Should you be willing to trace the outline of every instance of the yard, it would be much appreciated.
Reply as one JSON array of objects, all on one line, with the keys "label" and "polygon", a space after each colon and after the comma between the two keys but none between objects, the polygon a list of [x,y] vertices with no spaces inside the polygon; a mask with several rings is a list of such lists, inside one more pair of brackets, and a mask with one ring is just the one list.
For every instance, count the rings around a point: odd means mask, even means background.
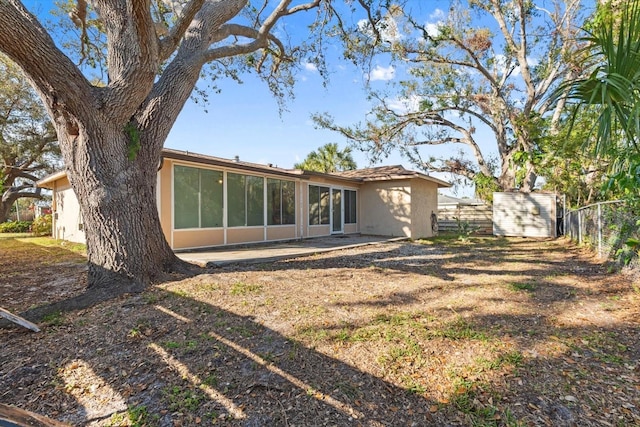
[{"label": "yard", "polygon": [[[534,426],[640,426],[640,281],[630,275],[610,272],[589,254],[563,240],[475,238],[464,241],[449,237],[427,241],[387,243],[267,264],[225,266],[191,278],[159,284],[142,294],[122,297],[79,312],[48,316],[40,334],[18,329],[0,330],[0,400],[74,425],[105,426],[137,425],[160,426],[423,426],[427,425]],[[17,313],[44,302],[76,295],[83,290],[84,258],[76,252],[46,240],[0,238],[0,306]]]}]

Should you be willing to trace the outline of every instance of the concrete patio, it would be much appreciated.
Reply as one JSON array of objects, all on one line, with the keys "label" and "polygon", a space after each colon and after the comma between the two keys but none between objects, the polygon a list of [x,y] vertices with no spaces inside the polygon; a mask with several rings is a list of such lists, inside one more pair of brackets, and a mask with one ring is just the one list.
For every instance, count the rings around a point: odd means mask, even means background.
[{"label": "concrete patio", "polygon": [[355,235],[337,235],[335,236],[304,239],[277,243],[246,245],[230,247],[218,247],[214,248],[181,252],[176,253],[180,258],[189,262],[208,267],[213,267],[239,263],[256,263],[271,262],[287,258],[292,258],[326,252],[391,241],[405,240],[407,238],[391,238],[379,236]]}]

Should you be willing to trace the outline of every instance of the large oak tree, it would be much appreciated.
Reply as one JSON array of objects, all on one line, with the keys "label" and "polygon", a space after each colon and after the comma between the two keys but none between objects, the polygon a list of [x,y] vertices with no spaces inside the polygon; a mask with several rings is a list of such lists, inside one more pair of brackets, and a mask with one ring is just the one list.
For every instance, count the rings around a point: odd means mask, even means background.
[{"label": "large oak tree", "polygon": [[[338,119],[325,114],[314,117],[321,126],[338,131],[375,157],[398,149],[418,166],[428,171],[449,172],[475,182],[477,187],[485,187],[489,196],[492,189],[531,191],[537,178],[536,163],[540,161],[541,150],[538,141],[546,133],[553,131],[563,105],[549,102],[548,95],[560,82],[576,73],[572,55],[576,48],[576,32],[581,21],[582,3],[578,0],[527,1],[523,0],[451,1],[451,8],[428,20],[421,7],[408,3],[402,7],[394,5],[372,25],[362,25],[359,37],[352,38],[353,51],[364,53],[367,60],[372,45],[382,61],[388,58],[397,68],[397,75],[405,68],[409,76],[385,90],[370,90],[374,105],[366,121],[350,126],[336,124]],[[462,147],[461,154],[443,158],[434,156],[428,147],[447,145]],[[492,148],[482,137],[496,141]]]},{"label": "large oak tree", "polygon": [[[334,13],[327,0],[292,1],[206,0],[173,1],[151,0],[78,0],[70,14],[80,33],[81,60],[99,61],[103,58],[107,79],[101,84],[93,84],[70,57],[62,50],[35,16],[19,0],[0,0],[0,49],[22,68],[41,97],[55,126],[69,179],[79,199],[86,232],[89,267],[88,286],[102,294],[139,291],[161,273],[188,268],[175,255],[164,238],[156,208],[156,177],[164,141],[199,79],[206,64],[218,64],[221,70],[233,66],[228,60],[242,56],[242,64],[258,69],[276,92],[281,89],[278,77],[288,64],[304,56],[305,49],[318,49],[321,45],[301,42],[292,50],[274,35],[278,22],[313,9],[313,36],[319,36]],[[104,51],[96,40],[105,42]],[[316,51],[313,58],[321,58],[321,53]]]},{"label": "large oak tree", "polygon": [[3,78],[0,82],[0,223],[6,221],[14,203],[21,198],[41,199],[42,195],[40,189],[36,187],[36,183],[44,174],[52,172],[54,167],[59,166],[59,152],[55,132],[40,100],[34,92],[19,68],[4,56],[0,54],[0,74]]}]

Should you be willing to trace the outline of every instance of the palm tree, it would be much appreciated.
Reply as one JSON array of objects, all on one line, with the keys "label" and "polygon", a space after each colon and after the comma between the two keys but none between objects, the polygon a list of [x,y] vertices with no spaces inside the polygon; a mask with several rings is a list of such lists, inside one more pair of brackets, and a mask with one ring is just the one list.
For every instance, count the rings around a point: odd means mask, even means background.
[{"label": "palm tree", "polygon": [[294,168],[298,169],[328,173],[356,169],[356,164],[351,154],[351,148],[347,147],[339,151],[337,143],[329,143],[322,146],[316,151],[309,153],[303,162],[295,164]]},{"label": "palm tree", "polygon": [[611,171],[619,177],[632,178],[632,182],[640,169],[640,101],[640,0],[625,0],[614,5],[610,2],[604,5],[600,5],[591,30],[587,30],[585,53],[585,68],[591,71],[588,76],[568,82],[560,87],[554,95],[558,98],[566,94],[569,102],[578,106],[574,112],[574,120],[579,108],[592,108],[597,112],[598,118],[594,126],[597,138],[595,153],[598,157],[612,158]]}]

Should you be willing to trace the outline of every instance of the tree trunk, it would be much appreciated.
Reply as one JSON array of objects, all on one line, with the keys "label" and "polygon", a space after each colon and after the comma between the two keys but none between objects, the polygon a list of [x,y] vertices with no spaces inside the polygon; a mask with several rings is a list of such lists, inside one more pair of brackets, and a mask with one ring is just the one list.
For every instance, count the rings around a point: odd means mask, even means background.
[{"label": "tree trunk", "polygon": [[142,291],[147,284],[161,277],[164,272],[185,270],[189,264],[178,259],[169,246],[162,231],[156,203],[156,181],[161,145],[141,143],[141,150],[135,155],[130,155],[129,148],[131,143],[129,133],[107,125],[102,121],[100,129],[87,129],[74,138],[75,144],[61,143],[66,160],[68,176],[80,203],[83,225],[86,233],[88,262],[88,289],[111,295]]},{"label": "tree trunk", "polygon": [[0,223],[6,222],[9,216],[11,208],[13,201],[11,202],[0,201]]}]

